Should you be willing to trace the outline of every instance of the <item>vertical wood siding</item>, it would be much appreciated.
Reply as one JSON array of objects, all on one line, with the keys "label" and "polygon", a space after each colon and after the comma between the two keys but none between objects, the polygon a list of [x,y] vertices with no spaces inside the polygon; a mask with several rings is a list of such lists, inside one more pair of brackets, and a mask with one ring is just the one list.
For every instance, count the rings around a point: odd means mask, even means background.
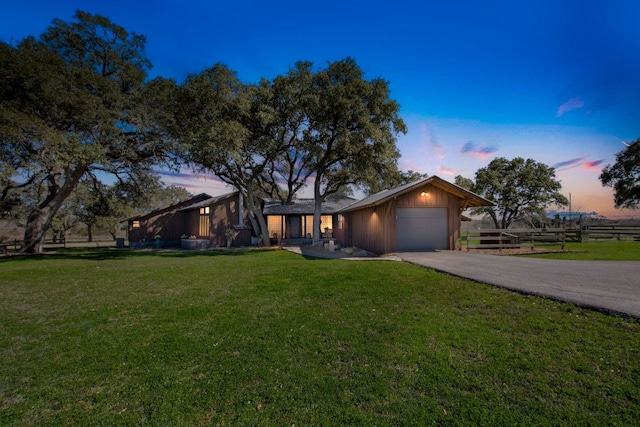
[{"label": "vertical wood siding", "polygon": [[[448,229],[449,249],[455,249],[455,244],[460,235],[460,198],[440,188],[427,184],[408,193],[400,195],[379,206],[360,209],[349,213],[346,217],[348,230],[345,241],[347,245],[353,245],[378,254],[393,252],[397,250],[396,208],[447,208],[448,214]],[[428,192],[429,196],[422,196],[421,192]]]}]

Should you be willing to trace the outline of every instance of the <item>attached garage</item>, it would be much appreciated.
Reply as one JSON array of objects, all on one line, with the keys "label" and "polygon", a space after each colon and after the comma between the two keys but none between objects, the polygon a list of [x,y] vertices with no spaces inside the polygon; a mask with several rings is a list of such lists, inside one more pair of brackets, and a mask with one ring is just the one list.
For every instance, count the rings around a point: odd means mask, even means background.
[{"label": "attached garage", "polygon": [[392,189],[379,192],[349,206],[339,212],[344,218],[344,240],[341,244],[355,246],[377,254],[397,252],[418,251],[453,250],[460,235],[462,212],[468,208],[494,205],[489,201],[476,194],[436,176],[433,176]]},{"label": "attached garage", "polygon": [[449,250],[448,213],[448,208],[396,208],[397,252],[404,252],[444,250]]}]

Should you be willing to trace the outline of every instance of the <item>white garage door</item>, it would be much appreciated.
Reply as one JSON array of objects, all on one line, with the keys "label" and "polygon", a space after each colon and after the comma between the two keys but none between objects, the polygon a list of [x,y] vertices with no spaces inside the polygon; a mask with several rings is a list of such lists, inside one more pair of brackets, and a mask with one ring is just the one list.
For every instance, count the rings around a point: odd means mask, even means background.
[{"label": "white garage door", "polygon": [[449,250],[447,212],[446,208],[396,208],[397,228],[397,249],[399,252],[422,251]]}]

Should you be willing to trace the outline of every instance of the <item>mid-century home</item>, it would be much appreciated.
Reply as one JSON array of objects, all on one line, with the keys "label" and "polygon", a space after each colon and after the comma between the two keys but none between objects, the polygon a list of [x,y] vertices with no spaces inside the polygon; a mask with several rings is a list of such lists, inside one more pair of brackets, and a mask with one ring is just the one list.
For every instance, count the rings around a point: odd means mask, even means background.
[{"label": "mid-century home", "polygon": [[[358,201],[348,197],[330,197],[322,205],[320,239],[331,239],[343,246],[354,246],[378,254],[411,251],[454,250],[460,235],[462,212],[469,208],[494,205],[489,200],[436,176],[433,176],[392,189],[382,191]],[[225,245],[230,241],[232,246],[249,246],[252,241],[252,229],[247,220],[247,212],[243,205],[241,193],[237,191],[216,197],[201,194],[172,206],[128,219],[128,227],[130,247],[135,248],[155,245],[194,248]],[[310,243],[313,236],[314,199],[296,199],[292,204],[285,204],[268,200],[263,202],[263,210],[272,243],[288,243],[301,244]],[[229,239],[229,230],[233,231],[234,238]]]}]

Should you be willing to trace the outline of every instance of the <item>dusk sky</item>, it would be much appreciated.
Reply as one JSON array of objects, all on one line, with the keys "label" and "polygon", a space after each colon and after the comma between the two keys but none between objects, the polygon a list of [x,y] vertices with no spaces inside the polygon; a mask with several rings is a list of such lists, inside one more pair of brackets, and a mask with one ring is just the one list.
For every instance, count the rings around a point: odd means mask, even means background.
[{"label": "dusk sky", "polygon": [[[369,78],[381,77],[390,83],[392,97],[401,105],[401,115],[408,127],[408,133],[397,138],[401,153],[400,168],[435,175],[450,181],[459,174],[470,178],[495,157],[525,157],[554,166],[566,197],[571,193],[573,210],[595,211],[610,218],[640,215],[638,211],[613,209],[612,190],[602,187],[598,178],[603,167],[615,161],[615,154],[640,135],[640,1],[559,1],[347,1],[326,0],[321,2],[240,0],[230,1],[121,0],[65,1],[0,0],[0,40],[11,43],[44,32],[54,18],[70,21],[76,9],[104,15],[120,26],[147,37],[147,56],[154,65],[149,76],[171,77],[181,82],[188,73],[197,73],[219,61],[236,71],[244,83],[257,83],[261,77],[271,78],[284,73],[298,60],[308,60],[323,68],[328,62],[353,57]],[[213,178],[163,175],[163,181],[184,186],[190,191],[216,195],[230,190]]]}]

